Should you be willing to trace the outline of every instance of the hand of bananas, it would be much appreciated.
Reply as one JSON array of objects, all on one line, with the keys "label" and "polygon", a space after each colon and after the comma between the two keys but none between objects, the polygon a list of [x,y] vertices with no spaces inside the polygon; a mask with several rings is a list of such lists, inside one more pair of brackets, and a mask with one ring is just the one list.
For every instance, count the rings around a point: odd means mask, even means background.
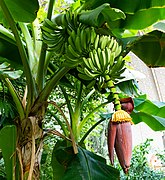
[{"label": "hand of bananas", "polygon": [[72,68],[76,67],[79,73],[78,76],[82,79],[86,80],[90,80],[95,79],[98,83],[99,88],[105,85],[105,75],[109,75],[110,79],[114,81],[118,79],[122,78],[121,75],[124,71],[125,62],[120,54],[121,54],[122,47],[118,43],[115,38],[107,35],[100,35],[96,33],[94,27],[90,27],[82,24],[78,22],[78,15],[67,10],[66,14],[62,14],[57,18],[61,20],[52,22],[46,18],[42,27],[43,35],[43,40],[48,46],[48,50],[53,51],[57,54],[61,55],[66,59],[63,65]]}]

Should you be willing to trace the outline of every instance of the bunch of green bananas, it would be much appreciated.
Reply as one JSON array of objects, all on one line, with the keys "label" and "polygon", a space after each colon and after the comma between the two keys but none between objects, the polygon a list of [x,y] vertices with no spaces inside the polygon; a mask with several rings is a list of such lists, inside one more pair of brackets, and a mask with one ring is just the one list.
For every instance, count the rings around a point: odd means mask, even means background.
[{"label": "bunch of green bananas", "polygon": [[48,47],[48,51],[53,51],[57,54],[63,54],[65,49],[65,43],[67,39],[66,35],[65,31],[66,32],[65,28],[62,27],[55,24],[50,20],[49,19],[45,19],[42,28],[41,26],[42,30],[42,35],[44,43],[46,43]]},{"label": "bunch of green bananas", "polygon": [[64,65],[67,66],[71,67],[75,67],[83,62],[82,60],[86,57],[86,58],[89,57],[89,54],[92,49],[93,49],[93,45],[96,37],[96,33],[93,27],[84,28],[80,27],[78,27],[76,31],[72,31],[72,32],[68,38],[68,42],[65,45],[65,53],[64,58],[65,56],[66,61]]},{"label": "bunch of green bananas", "polygon": [[57,54],[61,54],[60,55],[64,54],[65,50],[65,45],[68,39],[68,38],[72,33],[72,32],[76,30],[79,25],[79,23],[77,19],[77,14],[76,10],[73,14],[71,11],[67,11],[65,14],[61,14],[57,16],[53,19],[52,20],[46,19],[45,19],[41,28],[42,28],[43,41],[47,44],[48,48],[48,51],[53,51]]},{"label": "bunch of green bananas", "polygon": [[96,35],[95,39],[91,48],[90,47],[91,51],[89,53],[89,57],[85,58],[85,57],[82,58],[83,62],[80,66],[76,67],[79,72],[78,76],[84,80],[88,80],[97,79],[101,87],[102,86],[103,86],[105,80],[105,76],[107,75],[109,76],[111,80],[116,81],[116,80],[121,78],[121,74],[124,72],[125,68],[124,69],[125,62],[120,54],[122,49],[122,48],[117,41],[113,37],[104,35],[100,36],[101,35]]}]

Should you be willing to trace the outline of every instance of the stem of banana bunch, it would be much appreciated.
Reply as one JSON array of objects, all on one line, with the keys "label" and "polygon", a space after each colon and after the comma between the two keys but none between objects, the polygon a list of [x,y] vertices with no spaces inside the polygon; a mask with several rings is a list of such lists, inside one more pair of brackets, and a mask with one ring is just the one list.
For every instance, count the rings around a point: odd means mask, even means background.
[{"label": "stem of banana bunch", "polygon": [[113,98],[112,96],[113,100],[115,111],[121,110],[121,106],[120,101],[118,94],[116,90],[116,88],[114,84],[113,80],[110,80],[112,79],[108,76],[110,75],[105,75],[105,79],[106,79],[107,86],[110,90],[110,93],[111,91]]}]

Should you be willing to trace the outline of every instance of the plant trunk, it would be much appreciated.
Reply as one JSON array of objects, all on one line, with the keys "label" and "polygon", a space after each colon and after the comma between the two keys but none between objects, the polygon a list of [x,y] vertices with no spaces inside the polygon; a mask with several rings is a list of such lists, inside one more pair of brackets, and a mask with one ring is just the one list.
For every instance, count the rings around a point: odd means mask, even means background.
[{"label": "plant trunk", "polygon": [[18,157],[20,164],[20,179],[23,180],[25,179],[30,180],[34,179],[35,180],[39,180],[40,178],[40,162],[42,153],[43,141],[43,131],[41,127],[40,126],[40,122],[42,122],[42,118],[38,116],[30,116],[22,121],[20,128],[18,126],[18,145],[17,147]]}]

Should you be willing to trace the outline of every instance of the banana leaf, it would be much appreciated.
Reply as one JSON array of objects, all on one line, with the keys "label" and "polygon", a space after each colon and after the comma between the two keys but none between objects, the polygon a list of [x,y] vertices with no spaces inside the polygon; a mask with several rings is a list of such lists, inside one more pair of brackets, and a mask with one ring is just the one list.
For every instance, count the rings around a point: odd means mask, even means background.
[{"label": "banana leaf", "polygon": [[159,22],[153,25],[154,29],[162,32],[165,33],[165,21],[160,21],[162,22]]},{"label": "banana leaf", "polygon": [[115,23],[114,25],[111,21],[111,24],[109,24],[111,28],[123,29],[143,29],[153,24],[158,21],[163,20],[164,20],[165,14],[165,10],[164,5],[165,7],[165,2],[164,0],[160,1],[152,0],[134,1],[130,0],[122,0],[124,1],[116,0],[107,0],[109,1],[101,0],[86,0],[85,4],[83,5],[84,7],[84,9],[94,9],[101,5],[105,3],[109,3],[112,8],[114,8],[113,7],[121,10],[125,14],[127,18],[119,20],[117,24]]},{"label": "banana leaf", "polygon": [[95,9],[86,11],[83,11],[81,14],[80,12],[79,21],[83,23],[88,24],[91,26],[98,27],[102,26],[105,22],[105,21],[109,23],[109,24],[113,21],[115,21],[119,19],[125,19],[125,14],[120,10],[115,8],[111,8],[110,5],[111,4],[106,3],[104,4],[103,4]]},{"label": "banana leaf", "polygon": [[149,100],[144,96],[139,96],[138,98],[134,98],[135,109],[134,110],[131,114],[132,119],[133,117],[133,122],[136,124],[143,122],[147,124],[152,130],[157,131],[165,130],[165,103],[161,102],[153,102]]},{"label": "banana leaf", "polygon": [[0,63],[7,62],[8,62],[11,66],[12,67],[16,69],[22,69],[22,63],[21,59],[17,46],[12,43],[9,42],[5,40],[0,38]]},{"label": "banana leaf", "polygon": [[138,41],[135,41],[135,42],[131,49],[132,49],[132,52],[138,56],[147,66],[152,67],[159,67],[165,66],[165,59],[164,61],[165,53],[165,35],[163,32],[156,30],[152,32],[142,36]]},{"label": "banana leaf", "polygon": [[[59,179],[68,180],[72,179],[73,180],[81,180],[85,179],[86,180],[90,180],[94,179],[97,180],[101,179],[108,180],[108,179],[115,180],[119,179],[119,171],[116,169],[110,166],[106,165],[106,160],[103,158],[99,156],[80,147],[78,147],[78,152],[80,152],[76,155],[73,154],[73,151],[71,147],[66,148],[61,146],[62,147],[58,146],[58,147],[54,152],[52,157],[56,161],[52,161],[53,168],[54,174],[54,179]],[[57,173],[61,172],[60,173],[60,174]]]},{"label": "banana leaf", "polygon": [[[37,12],[39,8],[39,5],[38,0],[28,0],[24,1],[20,0],[1,0],[0,2],[0,6],[3,7],[5,3],[8,8],[9,8],[10,12],[14,18],[15,21],[24,22],[29,23],[34,21],[37,15]],[[5,22],[5,20],[2,11],[0,7],[0,21],[1,23]]]},{"label": "banana leaf", "polygon": [[5,126],[2,130],[1,128],[0,135],[0,149],[2,150],[2,154],[4,159],[5,164],[5,168],[8,180],[15,179],[14,177],[15,173],[15,159],[16,143],[16,126],[12,125]]},{"label": "banana leaf", "polygon": [[5,63],[0,64],[0,79],[1,77],[15,79],[19,78],[22,74],[23,72],[20,70],[15,71],[10,68],[9,67],[10,63],[9,65],[7,62],[3,62]]}]

